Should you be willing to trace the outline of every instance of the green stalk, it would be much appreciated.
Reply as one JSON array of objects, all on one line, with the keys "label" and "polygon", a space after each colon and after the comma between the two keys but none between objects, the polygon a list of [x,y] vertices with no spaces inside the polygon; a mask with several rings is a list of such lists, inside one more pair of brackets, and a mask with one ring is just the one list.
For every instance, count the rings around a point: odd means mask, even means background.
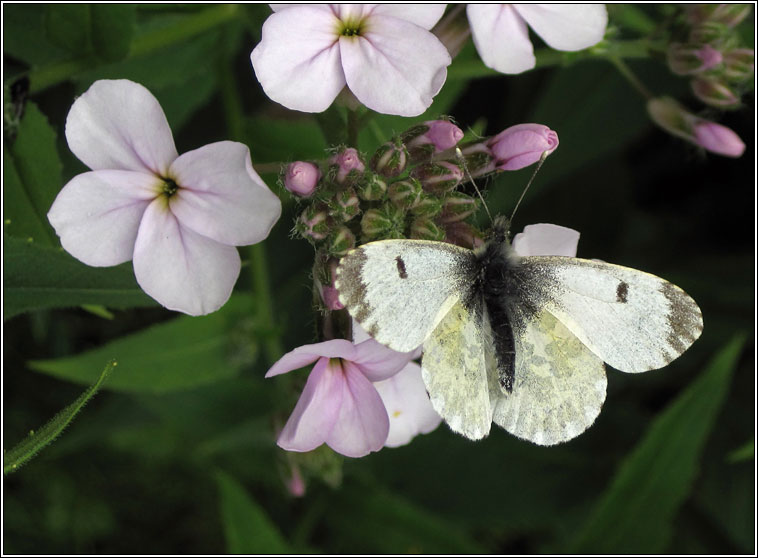
[{"label": "green stalk", "polygon": [[[227,23],[238,16],[238,6],[229,4],[215,6],[184,17],[171,24],[161,28],[147,32],[133,39],[128,59],[133,59],[148,55],[173,44],[186,40],[220,25]],[[32,69],[29,74],[30,84],[30,93],[34,94],[50,87],[69,80],[82,71],[92,69],[101,63],[95,58],[88,56]]]}]

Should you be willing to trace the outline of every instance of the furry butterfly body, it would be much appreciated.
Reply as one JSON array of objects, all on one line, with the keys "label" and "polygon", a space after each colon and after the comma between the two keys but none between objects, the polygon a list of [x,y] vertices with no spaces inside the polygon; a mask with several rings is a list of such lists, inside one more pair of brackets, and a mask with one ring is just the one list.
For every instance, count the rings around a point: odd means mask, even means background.
[{"label": "furry butterfly body", "polygon": [[603,262],[558,256],[519,257],[509,243],[506,220],[497,218],[490,239],[476,251],[445,243],[415,240],[390,240],[368,243],[349,252],[338,266],[336,286],[349,313],[378,341],[398,351],[410,351],[423,344],[422,373],[433,406],[453,430],[473,440],[488,435],[492,421],[517,436],[545,446],[573,439],[593,423],[605,399],[606,381],[604,362],[624,372],[639,372],[661,368],[683,353],[702,332],[702,318],[699,307],[684,291],[662,279],[643,272]]}]

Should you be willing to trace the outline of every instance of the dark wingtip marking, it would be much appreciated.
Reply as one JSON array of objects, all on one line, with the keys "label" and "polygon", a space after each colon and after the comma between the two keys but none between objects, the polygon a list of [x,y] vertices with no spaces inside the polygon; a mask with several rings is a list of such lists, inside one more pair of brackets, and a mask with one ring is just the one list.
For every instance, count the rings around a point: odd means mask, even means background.
[{"label": "dark wingtip marking", "polygon": [[622,281],[618,284],[616,293],[617,297],[617,302],[625,303],[627,302],[628,286],[627,282]]},{"label": "dark wingtip marking", "polygon": [[408,276],[406,271],[405,264],[401,256],[398,256],[394,259],[396,259],[397,267],[398,272],[401,279],[406,279]]}]

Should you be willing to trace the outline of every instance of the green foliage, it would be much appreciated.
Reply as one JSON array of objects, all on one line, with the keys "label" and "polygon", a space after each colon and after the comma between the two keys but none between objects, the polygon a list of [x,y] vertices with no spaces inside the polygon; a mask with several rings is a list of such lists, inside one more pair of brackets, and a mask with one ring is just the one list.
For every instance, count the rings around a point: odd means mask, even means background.
[{"label": "green foliage", "polygon": [[[254,361],[257,350],[250,321],[244,317],[252,314],[252,303],[250,297],[236,296],[219,311],[210,315],[198,317],[183,316],[113,341],[101,347],[70,357],[29,362],[30,368],[62,379],[85,384],[91,381],[91,364],[107,358],[118,358],[120,366],[119,374],[107,387],[113,390],[140,393],[161,393],[199,386],[234,376],[242,365]],[[237,335],[229,335],[236,330]]]},{"label": "green foliage", "polygon": [[599,501],[584,527],[570,546],[570,552],[578,554],[600,553],[609,554],[628,552],[648,554],[663,553],[671,535],[672,523],[677,510],[686,497],[697,472],[701,453],[729,388],[731,378],[745,342],[745,336],[738,336],[717,353],[697,380],[672,403],[653,423],[643,439],[621,465],[611,485]]},{"label": "green foliage", "polygon": [[6,236],[4,240],[3,260],[4,272],[4,320],[21,313],[46,308],[63,308],[89,304],[97,304],[120,309],[139,306],[150,306],[156,304],[136,284],[130,263],[108,268],[95,268],[87,266],[59,249],[41,246],[34,242]]},{"label": "green foliage", "polygon": [[86,404],[99,390],[103,383],[110,373],[117,365],[117,361],[112,360],[104,368],[94,384],[90,387],[70,405],[66,407],[38,430],[30,432],[27,438],[8,451],[4,451],[4,474],[15,472],[46,446],[56,439],[71,422]]},{"label": "green foliage", "polygon": [[62,166],[56,149],[56,133],[34,103],[28,102],[15,139],[8,150],[3,152],[4,166],[3,202],[5,207],[5,232],[14,236],[33,239],[37,242],[50,246],[59,245],[52,227],[48,223],[46,215],[62,186],[61,171]]},{"label": "green foliage", "polygon": [[292,552],[272,521],[267,517],[264,511],[249,495],[241,484],[230,475],[222,471],[217,471],[216,480],[220,497],[220,506],[226,540],[227,552],[231,554],[288,554]]},{"label": "green foliage", "polygon": [[48,38],[51,42],[75,55],[83,56],[92,55],[108,62],[124,58],[128,54],[135,27],[136,17],[136,6],[132,4],[102,4],[98,5],[76,4],[56,4],[48,6],[45,15],[45,27]]}]

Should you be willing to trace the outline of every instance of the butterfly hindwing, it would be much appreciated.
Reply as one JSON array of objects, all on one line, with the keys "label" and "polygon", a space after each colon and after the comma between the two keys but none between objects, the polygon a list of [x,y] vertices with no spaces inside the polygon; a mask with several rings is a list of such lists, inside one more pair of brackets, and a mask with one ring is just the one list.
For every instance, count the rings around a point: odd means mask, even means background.
[{"label": "butterfly hindwing", "polygon": [[541,306],[559,320],[584,344],[601,359],[615,368],[627,372],[641,372],[663,367],[679,356],[699,337],[703,327],[700,309],[694,301],[680,288],[654,275],[609,263],[576,258],[535,256],[522,258],[523,277],[539,278]]},{"label": "butterfly hindwing", "polygon": [[341,260],[335,285],[340,294],[340,301],[368,333],[378,341],[397,351],[408,352],[420,346],[454,304],[467,293],[472,282],[474,259],[472,251],[447,243],[416,240],[387,240],[365,244],[351,251]]},{"label": "butterfly hindwing", "polygon": [[489,433],[492,421],[487,372],[487,354],[492,352],[491,335],[487,329],[489,325],[483,320],[481,302],[477,298],[469,303],[462,301],[457,302],[439,323],[425,344],[422,362],[422,374],[433,408],[448,424],[452,430],[474,440],[481,439]]},{"label": "butterfly hindwing", "polygon": [[605,398],[607,381],[603,362],[549,312],[523,313],[515,309],[512,314],[515,345],[515,370],[513,387],[510,393],[500,389],[494,358],[489,367],[489,380],[494,422],[516,436],[540,445],[552,445],[569,440],[579,435],[591,425],[599,413]]}]

